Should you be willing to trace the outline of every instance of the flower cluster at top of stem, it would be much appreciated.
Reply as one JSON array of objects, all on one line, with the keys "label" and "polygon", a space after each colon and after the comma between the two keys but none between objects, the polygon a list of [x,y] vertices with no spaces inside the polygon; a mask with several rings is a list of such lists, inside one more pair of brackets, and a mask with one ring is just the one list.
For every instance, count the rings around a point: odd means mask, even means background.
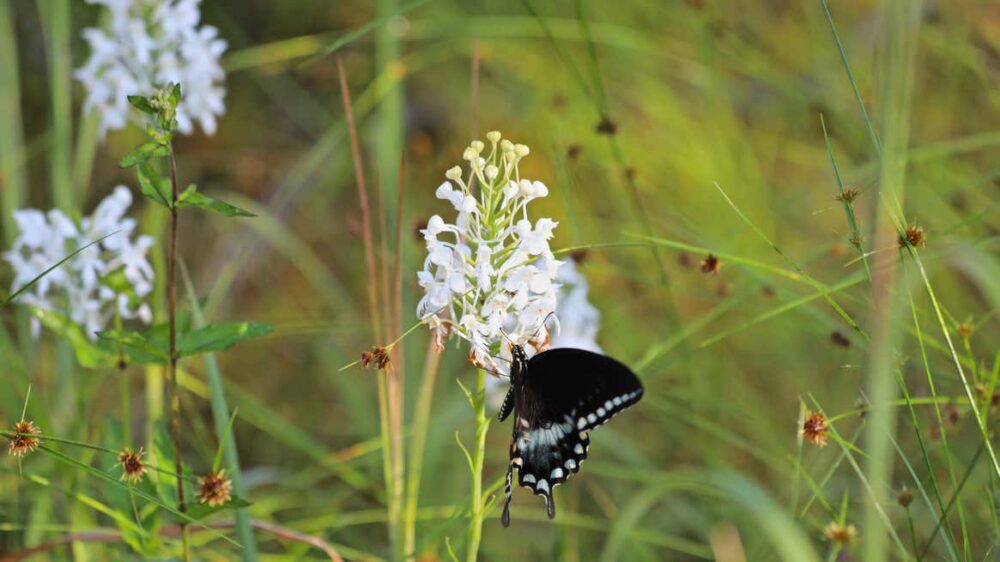
[{"label": "flower cluster at top of stem", "polygon": [[509,361],[497,361],[495,356],[510,359],[509,343],[529,346],[529,351],[540,351],[548,346],[549,336],[546,321],[556,308],[556,274],[562,262],[555,259],[548,244],[558,223],[549,218],[529,220],[527,206],[533,200],[547,196],[549,190],[543,183],[522,178],[517,165],[531,152],[527,146],[510,142],[495,131],[487,134],[487,141],[472,141],[463,154],[467,171],[458,166],[448,169],[445,182],[436,189],[436,197],[449,201],[457,213],[454,223],[448,223],[437,214],[431,217],[423,233],[429,253],[417,278],[425,293],[417,306],[417,314],[433,331],[439,347],[451,333],[471,344],[470,361],[482,368],[502,374],[509,372]]},{"label": "flower cluster at top of stem", "polygon": [[127,96],[151,91],[155,86],[170,83],[184,83],[185,97],[177,109],[178,130],[185,134],[193,133],[195,120],[207,134],[213,134],[217,128],[216,118],[225,111],[225,74],[219,59],[228,46],[219,36],[214,26],[200,25],[200,0],[87,0],[92,3],[105,5],[110,17],[103,29],[87,28],[82,32],[91,49],[89,60],[74,74],[88,90],[83,111],[97,109],[100,115],[99,135],[102,139],[107,131],[121,129],[127,125],[131,111]]},{"label": "flower cluster at top of stem", "polygon": [[[147,235],[132,236],[138,223],[125,215],[132,202],[132,193],[124,186],[119,186],[97,206],[92,215],[76,222],[60,210],[43,211],[31,209],[16,210],[12,215],[20,233],[10,250],[2,255],[14,268],[12,291],[22,287],[77,249],[99,240],[44,276],[18,299],[21,303],[62,314],[85,329],[89,337],[96,339],[96,332],[104,329],[116,314],[125,319],[137,318],[146,323],[152,320],[151,309],[143,300],[153,290],[154,270],[145,256],[155,240]],[[32,331],[37,336],[40,325],[37,318],[32,318]]]}]

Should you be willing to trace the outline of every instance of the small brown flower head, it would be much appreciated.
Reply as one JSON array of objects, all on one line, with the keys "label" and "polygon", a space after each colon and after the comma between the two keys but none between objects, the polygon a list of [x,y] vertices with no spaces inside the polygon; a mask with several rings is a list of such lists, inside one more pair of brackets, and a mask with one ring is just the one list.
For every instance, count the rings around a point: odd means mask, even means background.
[{"label": "small brown flower head", "polygon": [[833,331],[830,336],[830,341],[835,345],[839,347],[845,348],[849,348],[851,345],[851,341],[843,334],[839,331]]},{"label": "small brown flower head", "polygon": [[809,411],[806,416],[802,426],[801,433],[805,440],[820,447],[826,446],[828,439],[827,435],[828,425],[826,418],[822,413]]},{"label": "small brown flower head", "polygon": [[897,501],[902,508],[907,508],[911,504],[913,499],[913,495],[911,491],[904,485],[902,489],[897,493]]},{"label": "small brown flower head", "polygon": [[835,199],[840,202],[849,203],[847,204],[853,203],[856,198],[861,194],[857,189],[850,188],[843,191],[839,193],[835,196]]},{"label": "small brown flower head", "polygon": [[391,360],[387,349],[383,347],[373,346],[370,350],[366,351],[361,354],[361,363],[364,368],[374,367],[379,370],[384,370]]},{"label": "small brown flower head", "polygon": [[41,435],[41,431],[32,421],[22,420],[14,424],[12,432],[18,435],[12,436],[8,451],[9,455],[20,458],[34,451],[40,445],[40,440],[37,436]]},{"label": "small brown flower head", "polygon": [[223,469],[216,472],[212,472],[205,476],[199,478],[197,499],[199,503],[207,504],[211,507],[217,507],[226,504],[231,498],[232,482],[225,475],[225,470]]},{"label": "small brown flower head", "polygon": [[856,248],[860,248],[864,240],[863,234],[858,233],[849,237],[848,241],[852,246]]},{"label": "small brown flower head", "polygon": [[617,124],[608,117],[604,116],[598,123],[595,128],[595,131],[599,134],[613,136],[617,131]]},{"label": "small brown flower head", "polygon": [[147,469],[143,462],[143,458],[145,453],[141,447],[138,451],[134,451],[130,448],[126,448],[117,456],[123,472],[121,480],[134,484],[142,480],[147,471]]},{"label": "small brown flower head", "polygon": [[911,247],[925,247],[926,245],[925,233],[923,228],[915,225],[909,225],[904,231],[903,235],[900,236],[898,242],[900,248]]},{"label": "small brown flower head", "polygon": [[572,251],[569,255],[576,264],[581,264],[586,261],[589,256],[589,252],[587,248],[583,248]]},{"label": "small brown flower head", "polygon": [[626,168],[625,173],[626,180],[631,183],[634,182],[637,175],[637,169],[631,166]]},{"label": "small brown flower head", "polygon": [[957,406],[953,404],[947,404],[943,409],[944,416],[946,421],[953,425],[959,424],[960,419],[960,412]]},{"label": "small brown flower head", "polygon": [[702,261],[700,267],[701,271],[705,273],[718,274],[718,273],[722,266],[721,262],[717,257],[712,254],[708,254]]},{"label": "small brown flower head", "polygon": [[582,151],[582,147],[578,144],[570,144],[567,148],[567,157],[571,160],[575,161],[579,156]]},{"label": "small brown flower head", "polygon": [[962,322],[957,326],[956,331],[958,335],[964,339],[968,339],[972,336],[973,332],[972,326],[966,322]]},{"label": "small brown flower head", "polygon": [[826,538],[831,541],[841,545],[845,545],[853,542],[857,536],[857,532],[855,526],[851,524],[843,524],[835,522],[830,522],[824,529],[823,533]]}]

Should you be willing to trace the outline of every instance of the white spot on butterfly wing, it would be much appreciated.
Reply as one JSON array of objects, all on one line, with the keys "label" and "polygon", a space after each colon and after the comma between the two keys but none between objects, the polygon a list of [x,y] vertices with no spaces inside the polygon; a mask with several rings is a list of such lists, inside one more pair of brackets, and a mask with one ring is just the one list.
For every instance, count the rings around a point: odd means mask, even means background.
[{"label": "white spot on butterfly wing", "polygon": [[527,484],[531,484],[536,482],[536,478],[534,475],[530,474],[524,474],[521,478],[522,482]]},{"label": "white spot on butterfly wing", "polygon": [[588,414],[587,418],[588,422],[592,424],[596,422],[597,418],[597,416],[593,413],[589,414]]},{"label": "white spot on butterfly wing", "polygon": [[549,493],[550,489],[548,481],[544,479],[538,481],[536,485],[536,490],[541,491],[545,491],[542,493]]},{"label": "white spot on butterfly wing", "polygon": [[597,409],[597,416],[601,418],[605,417],[606,413],[607,413],[606,410],[602,407],[601,407]]},{"label": "white spot on butterfly wing", "polygon": [[577,464],[575,460],[571,459],[567,459],[564,464],[564,465],[567,470],[574,470],[577,466]]},{"label": "white spot on butterfly wing", "polygon": [[551,471],[550,476],[551,479],[556,480],[562,478],[565,474],[562,468],[557,467]]},{"label": "white spot on butterfly wing", "polygon": [[585,451],[584,450],[583,446],[581,443],[577,443],[574,447],[574,452],[578,455],[583,455]]}]

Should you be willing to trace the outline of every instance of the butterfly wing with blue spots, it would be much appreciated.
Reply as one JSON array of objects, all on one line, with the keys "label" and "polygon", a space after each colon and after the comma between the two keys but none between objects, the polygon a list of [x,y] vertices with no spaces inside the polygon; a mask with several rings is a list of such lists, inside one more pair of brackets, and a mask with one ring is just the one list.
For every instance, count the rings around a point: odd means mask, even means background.
[{"label": "butterfly wing with blue spots", "polygon": [[600,354],[578,349],[561,348],[545,351],[525,361],[523,351],[515,346],[511,380],[512,386],[500,414],[504,417],[514,412],[513,438],[506,483],[506,495],[502,520],[504,526],[509,525],[509,508],[514,467],[518,468],[518,484],[545,498],[549,519],[555,516],[555,505],[552,499],[553,488],[580,470],[580,465],[587,456],[589,447],[589,431],[605,423],[619,412],[638,402],[643,394],[642,384],[633,372],[620,362]]}]

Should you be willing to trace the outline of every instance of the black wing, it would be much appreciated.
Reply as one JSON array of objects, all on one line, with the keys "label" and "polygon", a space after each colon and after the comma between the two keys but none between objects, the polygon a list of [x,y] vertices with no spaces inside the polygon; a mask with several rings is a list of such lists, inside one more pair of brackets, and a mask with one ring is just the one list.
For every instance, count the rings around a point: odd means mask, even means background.
[{"label": "black wing", "polygon": [[502,520],[505,526],[509,523],[509,508],[513,467],[518,466],[518,484],[545,498],[549,517],[554,517],[555,507],[551,497],[553,488],[580,470],[581,463],[586,459],[589,447],[589,431],[606,422],[619,412],[638,402],[643,394],[642,384],[630,369],[614,359],[584,350],[561,348],[538,354],[529,361],[519,389],[513,389],[515,417],[506,488],[505,506]]}]

